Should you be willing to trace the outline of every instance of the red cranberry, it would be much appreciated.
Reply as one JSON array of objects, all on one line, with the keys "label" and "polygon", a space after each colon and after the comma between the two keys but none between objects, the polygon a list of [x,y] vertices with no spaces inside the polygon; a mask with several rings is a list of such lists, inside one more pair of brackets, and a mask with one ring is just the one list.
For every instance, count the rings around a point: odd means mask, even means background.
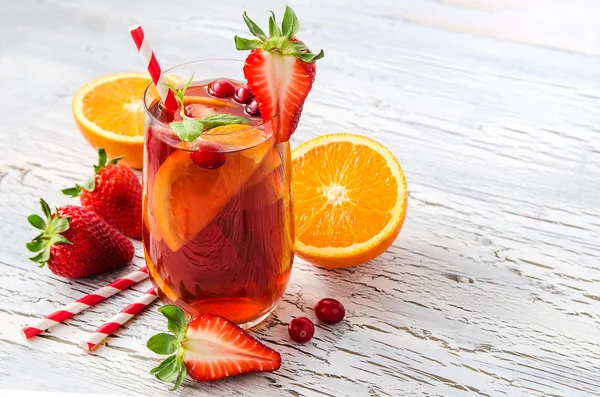
[{"label": "red cranberry", "polygon": [[214,81],[209,87],[208,91],[210,95],[220,98],[229,98],[233,96],[235,92],[235,88],[234,84],[227,80],[220,79]]},{"label": "red cranberry", "polygon": [[256,100],[252,100],[249,104],[244,107],[245,111],[249,116],[254,117],[260,117],[260,112],[259,108],[258,103]]},{"label": "red cranberry", "polygon": [[202,141],[196,146],[195,150],[190,155],[191,159],[194,163],[202,168],[209,169],[213,169],[221,167],[225,162],[225,155],[221,149],[219,145],[214,142],[208,141]]},{"label": "red cranberry", "polygon": [[342,321],[345,315],[345,309],[343,305],[338,301],[334,299],[329,298],[325,298],[318,302],[315,307],[315,313],[318,319],[323,322],[329,324],[334,324]]},{"label": "red cranberry", "polygon": [[295,341],[299,343],[306,343],[313,337],[314,333],[314,326],[311,320],[306,317],[300,317],[292,320],[288,327],[288,332],[291,338]]},{"label": "red cranberry", "polygon": [[234,100],[239,103],[242,104],[248,104],[254,99],[254,95],[252,91],[248,86],[244,85],[237,88],[234,95]]}]

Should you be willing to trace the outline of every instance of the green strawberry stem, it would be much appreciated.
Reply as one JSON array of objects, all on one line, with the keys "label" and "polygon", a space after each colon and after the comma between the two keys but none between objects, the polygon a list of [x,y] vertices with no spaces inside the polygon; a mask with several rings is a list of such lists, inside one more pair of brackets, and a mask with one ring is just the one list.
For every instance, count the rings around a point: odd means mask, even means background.
[{"label": "green strawberry stem", "polygon": [[303,43],[293,40],[292,39],[299,30],[299,22],[297,17],[293,10],[287,5],[282,22],[281,29],[277,26],[274,13],[270,11],[271,15],[269,18],[269,37],[266,36],[262,29],[247,16],[246,11],[242,16],[251,34],[258,39],[248,39],[237,36],[234,37],[235,45],[238,50],[252,50],[257,48],[261,48],[269,52],[278,52],[284,55],[290,55],[309,63],[315,61],[324,57],[324,51],[320,50],[317,54],[312,53]]},{"label": "green strawberry stem", "polygon": [[94,174],[83,183],[82,185],[76,184],[75,187],[63,189],[62,193],[71,197],[78,197],[83,189],[92,192],[95,188],[95,177],[105,166],[113,164],[117,164],[119,160],[120,160],[124,157],[122,156],[117,157],[107,162],[107,156],[105,150],[102,148],[98,148],[98,165],[94,165]]},{"label": "green strawberry stem", "polygon": [[184,313],[179,307],[172,305],[161,306],[158,311],[166,317],[168,321],[168,328],[171,333],[160,333],[153,336],[147,341],[147,347],[156,354],[167,355],[171,355],[150,371],[158,379],[164,382],[174,382],[174,386],[169,390],[174,391],[180,386],[187,372],[183,359],[184,349],[182,345],[185,337],[189,322]]},{"label": "green strawberry stem", "polygon": [[68,217],[60,217],[57,208],[54,215],[52,214],[49,206],[43,199],[39,199],[45,219],[36,214],[30,215],[28,218],[29,223],[37,229],[42,230],[32,241],[25,244],[28,250],[38,254],[28,259],[34,262],[39,263],[39,267],[43,267],[49,259],[52,245],[57,244],[73,244],[61,234],[70,228],[70,221]]}]

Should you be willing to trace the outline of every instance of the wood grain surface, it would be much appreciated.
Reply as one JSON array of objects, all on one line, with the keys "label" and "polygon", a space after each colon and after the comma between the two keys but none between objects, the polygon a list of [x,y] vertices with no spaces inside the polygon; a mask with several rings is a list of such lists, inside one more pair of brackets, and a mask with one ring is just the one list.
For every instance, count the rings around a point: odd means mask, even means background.
[{"label": "wood grain surface", "polygon": [[[187,380],[176,396],[600,396],[600,97],[600,4],[596,1],[436,1],[381,0],[363,1],[290,1],[302,24],[301,36],[313,49],[324,48],[327,56],[318,63],[318,78],[293,141],[294,146],[316,135],[338,131],[361,133],[381,141],[395,153],[405,169],[409,186],[409,212],[401,235],[385,255],[358,268],[326,271],[296,259],[290,285],[279,310],[251,333],[283,354],[282,369],[203,385]],[[40,195],[54,205],[77,202],[61,196],[60,189],[86,178],[96,155],[78,133],[70,111],[73,92],[90,79],[116,71],[144,70],[128,34],[128,26],[141,22],[165,66],[196,59],[245,56],[234,49],[232,36],[246,32],[240,16],[244,10],[263,23],[270,8],[281,14],[283,3],[265,1],[164,1],[2,0],[0,4],[0,73],[4,87],[0,107],[0,388],[133,395],[167,395],[166,387],[147,373],[159,360],[144,347],[149,336],[166,329],[156,305],[126,325],[94,354],[84,354],[77,342],[146,289],[146,283],[114,297],[29,342],[19,336],[19,328],[133,269],[134,265],[120,271],[81,281],[64,280],[28,261],[24,243],[34,235],[25,218],[37,210]],[[335,326],[318,325],[314,339],[304,346],[289,342],[286,325],[294,316],[313,315],[312,306],[322,297],[336,297],[346,305],[347,321]],[[143,265],[140,243],[135,264]]]}]

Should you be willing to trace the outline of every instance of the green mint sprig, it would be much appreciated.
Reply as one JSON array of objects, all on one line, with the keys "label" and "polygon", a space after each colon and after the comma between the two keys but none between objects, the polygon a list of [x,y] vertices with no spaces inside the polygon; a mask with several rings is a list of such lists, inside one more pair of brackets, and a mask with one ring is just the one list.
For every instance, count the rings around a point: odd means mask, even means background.
[{"label": "green mint sprig", "polygon": [[176,306],[172,305],[161,306],[158,311],[166,317],[168,321],[168,328],[171,333],[160,333],[153,336],[147,341],[147,347],[155,353],[163,355],[171,355],[150,371],[157,379],[166,382],[175,382],[171,391],[176,390],[181,384],[187,372],[183,359],[184,350],[181,344],[185,338],[188,325],[188,320],[182,310]]},{"label": "green mint sprig", "polygon": [[191,142],[198,138],[203,133],[205,129],[211,129],[220,126],[232,124],[250,124],[249,118],[227,114],[214,114],[198,119],[191,119],[186,116],[184,106],[184,100],[185,94],[194,76],[193,73],[182,88],[177,88],[170,84],[163,84],[172,91],[180,104],[182,121],[176,121],[169,123],[172,130],[182,141]]}]

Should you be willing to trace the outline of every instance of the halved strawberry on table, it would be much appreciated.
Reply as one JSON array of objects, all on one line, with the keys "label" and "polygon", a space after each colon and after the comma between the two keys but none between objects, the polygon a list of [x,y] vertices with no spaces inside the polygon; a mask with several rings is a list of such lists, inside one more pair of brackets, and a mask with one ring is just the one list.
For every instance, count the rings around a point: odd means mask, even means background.
[{"label": "halved strawberry on table", "polygon": [[150,371],[160,380],[166,382],[174,382],[173,390],[178,388],[187,374],[196,381],[212,381],[252,372],[269,372],[279,369],[281,364],[280,354],[259,342],[234,323],[222,317],[211,314],[200,314],[189,321],[182,310],[176,306],[167,305],[158,309],[168,320],[168,328],[172,333],[160,333],[150,338],[146,344],[149,349],[158,354],[171,354],[165,360]]},{"label": "halved strawberry on table", "polygon": [[279,142],[287,142],[297,127],[305,100],[312,87],[316,74],[316,68],[315,61],[325,56],[323,50],[316,54],[312,53],[304,43],[294,36],[299,30],[298,19],[292,9],[286,6],[281,28],[277,26],[274,14],[272,12],[269,21],[269,37],[244,13],[243,18],[250,31],[257,39],[247,39],[235,36],[235,45],[238,50],[251,50],[244,67],[244,74],[249,86],[252,90],[258,103],[261,116],[265,122],[273,119],[274,127]]}]

